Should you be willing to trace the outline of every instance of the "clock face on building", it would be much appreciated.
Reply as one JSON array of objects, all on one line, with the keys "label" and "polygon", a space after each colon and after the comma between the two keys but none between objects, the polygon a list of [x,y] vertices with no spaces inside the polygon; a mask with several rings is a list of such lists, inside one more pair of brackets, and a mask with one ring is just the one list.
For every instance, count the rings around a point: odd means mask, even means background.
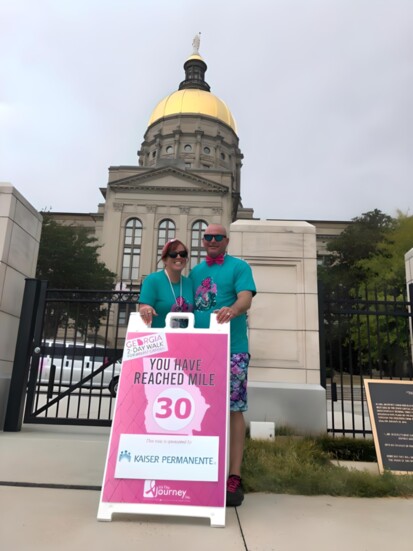
[{"label": "clock face on building", "polygon": [[184,147],[184,151],[187,152],[193,151],[192,150],[192,146],[190,144],[186,144]]},{"label": "clock face on building", "polygon": [[171,146],[167,146],[166,149],[166,153],[173,153],[173,147]]}]

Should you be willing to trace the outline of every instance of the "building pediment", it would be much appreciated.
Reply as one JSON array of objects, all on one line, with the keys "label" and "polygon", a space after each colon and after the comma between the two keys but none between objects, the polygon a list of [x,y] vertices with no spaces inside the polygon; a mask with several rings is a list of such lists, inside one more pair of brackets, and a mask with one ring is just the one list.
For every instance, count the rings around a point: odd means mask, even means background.
[{"label": "building pediment", "polygon": [[228,193],[228,187],[192,173],[173,167],[163,167],[157,169],[149,170],[111,182],[107,185],[114,191],[128,191],[151,192],[187,192],[220,194],[223,195]]}]

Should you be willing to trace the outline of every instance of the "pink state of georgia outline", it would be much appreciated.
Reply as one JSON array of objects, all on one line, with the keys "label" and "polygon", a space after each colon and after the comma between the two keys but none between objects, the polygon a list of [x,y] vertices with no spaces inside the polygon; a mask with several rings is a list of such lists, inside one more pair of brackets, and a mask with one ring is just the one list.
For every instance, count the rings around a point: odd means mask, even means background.
[{"label": "pink state of georgia outline", "polygon": [[[194,416],[188,425],[179,430],[168,431],[157,424],[153,417],[153,407],[155,399],[165,390],[173,387],[170,385],[156,385],[146,384],[144,390],[147,401],[147,405],[145,411],[145,428],[148,433],[167,434],[193,435],[193,431],[201,431],[201,426],[206,412],[210,406],[205,400],[201,392],[197,386],[188,384],[188,378],[185,373],[181,372],[183,376],[184,383],[178,387],[188,391],[192,396],[196,405]],[[151,373],[151,364],[149,358],[143,358],[143,372]],[[172,366],[175,362],[175,358],[164,358],[165,361],[169,359]]]}]

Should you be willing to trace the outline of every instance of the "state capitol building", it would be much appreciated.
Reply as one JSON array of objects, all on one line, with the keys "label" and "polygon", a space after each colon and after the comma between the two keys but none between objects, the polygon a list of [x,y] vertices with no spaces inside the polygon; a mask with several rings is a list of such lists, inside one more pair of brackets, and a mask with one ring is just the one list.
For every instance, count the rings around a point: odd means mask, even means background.
[{"label": "state capitol building", "polygon": [[[172,238],[178,238],[190,247],[190,268],[197,264],[204,255],[202,244],[203,230],[211,223],[222,224],[228,228],[232,222],[242,219],[253,219],[253,209],[243,207],[241,193],[241,172],[243,155],[240,148],[235,120],[225,102],[212,93],[205,79],[207,65],[199,53],[199,41],[194,40],[194,51],[184,63],[184,78],[176,90],[157,103],[150,116],[138,155],[138,166],[110,166],[107,186],[100,188],[103,198],[96,213],[74,213],[50,212],[54,220],[65,225],[79,225],[88,227],[98,240],[101,259],[111,271],[117,274],[117,283],[132,289],[137,287],[145,276],[160,268],[160,255],[163,245]],[[316,228],[317,251],[319,263],[327,253],[326,242],[338,235],[349,223],[345,221],[339,222],[306,220]]]}]

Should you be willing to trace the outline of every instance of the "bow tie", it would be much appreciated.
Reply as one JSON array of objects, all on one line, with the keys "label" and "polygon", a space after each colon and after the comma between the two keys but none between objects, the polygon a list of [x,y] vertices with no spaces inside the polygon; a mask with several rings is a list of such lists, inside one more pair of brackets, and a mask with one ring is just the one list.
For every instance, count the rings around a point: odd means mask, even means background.
[{"label": "bow tie", "polygon": [[225,258],[223,254],[221,254],[214,258],[213,258],[209,256],[206,256],[206,262],[208,266],[212,266],[214,264],[222,265],[224,262],[224,258]]}]

